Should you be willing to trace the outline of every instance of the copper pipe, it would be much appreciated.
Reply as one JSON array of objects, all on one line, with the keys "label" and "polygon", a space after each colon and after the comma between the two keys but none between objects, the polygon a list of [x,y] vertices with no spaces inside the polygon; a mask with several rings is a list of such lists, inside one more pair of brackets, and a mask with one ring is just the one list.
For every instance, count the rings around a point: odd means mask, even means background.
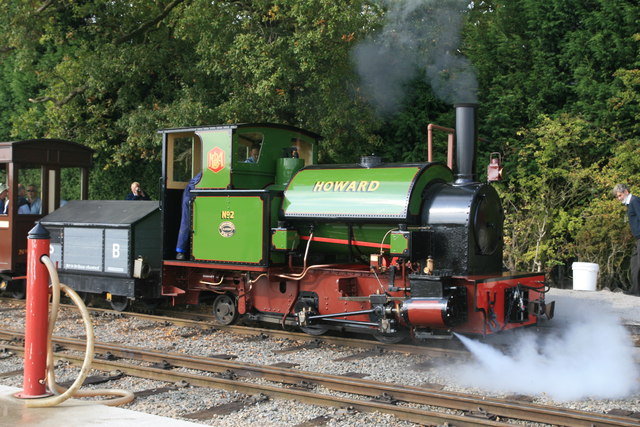
[{"label": "copper pipe", "polygon": [[451,128],[448,128],[433,124],[429,124],[427,128],[428,132],[428,162],[433,162],[433,138],[432,134],[434,129],[448,133],[447,165],[451,169],[453,169],[454,143],[454,138],[455,130]]}]

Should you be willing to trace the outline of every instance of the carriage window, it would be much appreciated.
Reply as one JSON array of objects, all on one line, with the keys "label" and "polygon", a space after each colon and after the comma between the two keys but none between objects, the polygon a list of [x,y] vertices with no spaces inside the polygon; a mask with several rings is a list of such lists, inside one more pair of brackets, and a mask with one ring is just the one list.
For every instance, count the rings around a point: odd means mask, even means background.
[{"label": "carriage window", "polygon": [[237,161],[241,163],[256,163],[259,161],[262,144],[264,137],[263,133],[252,132],[254,133],[244,133],[238,135],[238,148]]},{"label": "carriage window", "polygon": [[69,200],[81,200],[81,182],[82,172],[81,168],[62,168],[60,172],[60,207],[64,206]]},{"label": "carriage window", "polygon": [[201,145],[200,138],[193,133],[178,133],[167,135],[167,150],[168,154],[167,161],[167,188],[185,188],[188,182],[200,171],[201,157]]},{"label": "carriage window", "polygon": [[18,171],[18,199],[17,204],[18,210],[18,214],[42,214],[42,168],[39,166],[23,166]]}]

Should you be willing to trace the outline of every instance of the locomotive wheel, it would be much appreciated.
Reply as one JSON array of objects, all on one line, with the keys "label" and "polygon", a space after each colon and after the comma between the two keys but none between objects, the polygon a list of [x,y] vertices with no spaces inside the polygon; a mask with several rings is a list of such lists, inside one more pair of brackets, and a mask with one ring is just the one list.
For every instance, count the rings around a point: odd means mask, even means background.
[{"label": "locomotive wheel", "polygon": [[26,280],[22,279],[16,280],[12,280],[12,278],[8,276],[0,276],[0,288],[3,295],[9,298],[20,299],[24,299],[26,295]]},{"label": "locomotive wheel", "polygon": [[304,333],[315,336],[319,336],[324,334],[329,330],[329,326],[325,325],[314,325],[310,326],[300,326],[300,328]]},{"label": "locomotive wheel", "polygon": [[404,340],[409,336],[408,331],[404,330],[400,330],[393,334],[383,334],[379,332],[375,332],[373,335],[375,339],[383,343],[388,344],[395,344],[399,343]]},{"label": "locomotive wheel", "polygon": [[92,300],[93,294],[92,294],[88,292],[78,292],[78,294],[85,305],[89,305],[89,304]]},{"label": "locomotive wheel", "polygon": [[213,303],[213,312],[218,322],[224,325],[229,325],[234,323],[238,316],[237,308],[235,303],[235,299],[228,295],[224,294],[216,297]]},{"label": "locomotive wheel", "polygon": [[8,295],[11,299],[12,298],[20,300],[25,299],[26,295],[26,290],[19,290],[17,291],[9,292]]},{"label": "locomotive wheel", "polygon": [[18,280],[13,286],[13,290],[9,292],[9,296],[15,299],[24,299],[26,296],[26,280]]},{"label": "locomotive wheel", "polygon": [[127,297],[123,296],[120,296],[112,295],[110,302],[111,307],[116,311],[124,311],[127,307],[129,302]]}]

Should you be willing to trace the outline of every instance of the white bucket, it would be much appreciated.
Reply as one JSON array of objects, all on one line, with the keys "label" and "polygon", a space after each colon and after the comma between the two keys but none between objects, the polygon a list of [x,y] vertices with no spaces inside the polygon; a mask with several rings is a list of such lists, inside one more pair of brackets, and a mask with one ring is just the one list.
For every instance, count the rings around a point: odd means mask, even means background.
[{"label": "white bucket", "polygon": [[579,262],[575,262],[572,264],[573,276],[573,290],[580,290],[595,291],[597,283],[597,276],[599,269],[599,265],[594,263]]}]

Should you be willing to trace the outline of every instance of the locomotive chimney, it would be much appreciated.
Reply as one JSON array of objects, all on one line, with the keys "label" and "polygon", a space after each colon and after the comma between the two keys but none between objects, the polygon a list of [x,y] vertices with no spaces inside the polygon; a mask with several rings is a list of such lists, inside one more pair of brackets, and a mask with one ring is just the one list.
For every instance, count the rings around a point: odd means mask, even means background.
[{"label": "locomotive chimney", "polygon": [[476,117],[477,104],[455,104],[456,114],[456,161],[457,171],[455,184],[460,185],[464,185],[475,181],[476,149],[477,134]]}]

